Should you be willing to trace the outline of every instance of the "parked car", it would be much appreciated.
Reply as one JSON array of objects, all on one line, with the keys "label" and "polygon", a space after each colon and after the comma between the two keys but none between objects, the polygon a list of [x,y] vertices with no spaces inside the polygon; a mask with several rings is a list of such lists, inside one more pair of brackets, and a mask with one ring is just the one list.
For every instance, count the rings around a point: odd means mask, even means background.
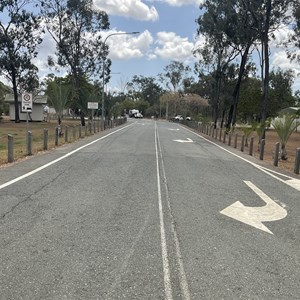
[{"label": "parked car", "polygon": [[182,121],[183,119],[182,115],[177,115],[177,117],[176,115],[174,119],[177,121]]},{"label": "parked car", "polygon": [[136,118],[143,118],[143,115],[142,114],[138,112],[139,113],[137,113],[133,116]]},{"label": "parked car", "polygon": [[186,119],[187,121],[191,121],[192,120],[191,117],[187,116]]}]

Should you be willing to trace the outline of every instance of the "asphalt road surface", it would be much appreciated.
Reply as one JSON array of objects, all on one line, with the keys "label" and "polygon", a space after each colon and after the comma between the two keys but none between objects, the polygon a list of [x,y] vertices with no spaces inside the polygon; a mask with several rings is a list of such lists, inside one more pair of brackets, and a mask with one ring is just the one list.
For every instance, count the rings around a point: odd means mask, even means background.
[{"label": "asphalt road surface", "polygon": [[131,120],[123,126],[59,148],[0,169],[0,300],[14,299],[71,299],[168,299],[300,299],[300,180],[268,169],[233,149],[209,140],[176,123],[148,120]]}]

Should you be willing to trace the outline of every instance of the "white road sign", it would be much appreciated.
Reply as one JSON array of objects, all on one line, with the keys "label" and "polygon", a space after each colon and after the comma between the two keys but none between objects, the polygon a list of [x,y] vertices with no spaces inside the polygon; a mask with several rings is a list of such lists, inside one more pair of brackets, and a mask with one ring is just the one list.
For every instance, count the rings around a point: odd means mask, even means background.
[{"label": "white road sign", "polygon": [[98,109],[98,102],[88,102],[88,109]]},{"label": "white road sign", "polygon": [[32,98],[32,94],[28,93],[24,93],[20,96],[22,97],[21,100],[21,106],[22,112],[32,112],[32,105],[33,101]]}]

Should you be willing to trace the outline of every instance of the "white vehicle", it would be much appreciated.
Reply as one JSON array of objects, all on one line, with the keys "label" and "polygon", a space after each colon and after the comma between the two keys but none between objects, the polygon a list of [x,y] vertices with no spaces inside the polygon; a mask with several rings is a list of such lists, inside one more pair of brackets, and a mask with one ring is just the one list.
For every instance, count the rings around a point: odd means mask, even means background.
[{"label": "white vehicle", "polygon": [[180,115],[177,115],[177,117],[176,115],[174,119],[178,121],[182,121],[183,119],[184,118]]},{"label": "white vehicle", "polygon": [[130,118],[135,117],[135,115],[139,113],[139,110],[135,109],[131,109],[133,110],[129,110],[129,116]]},{"label": "white vehicle", "polygon": [[143,118],[143,115],[142,114],[138,112],[139,113],[136,113],[134,117],[137,118]]}]

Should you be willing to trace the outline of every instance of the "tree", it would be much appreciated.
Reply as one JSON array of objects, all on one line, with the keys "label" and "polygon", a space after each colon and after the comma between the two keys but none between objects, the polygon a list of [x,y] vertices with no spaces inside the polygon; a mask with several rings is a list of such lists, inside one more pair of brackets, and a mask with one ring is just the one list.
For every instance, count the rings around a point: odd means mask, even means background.
[{"label": "tree", "polygon": [[187,76],[191,70],[190,67],[186,66],[181,62],[177,61],[172,61],[171,63],[164,68],[164,72],[160,74],[159,73],[160,80],[163,84],[164,83],[168,90],[175,92],[180,92],[178,91],[183,90],[185,80]]},{"label": "tree", "polygon": [[[41,1],[41,9],[46,21],[48,31],[52,37],[56,44],[58,60],[57,61],[58,65],[62,67],[67,67],[74,81],[75,93],[75,101],[79,106],[83,107],[84,101],[84,95],[81,90],[82,81],[86,75],[99,74],[101,79],[102,73],[102,62],[105,61],[105,69],[107,73],[105,77],[107,82],[109,79],[110,66],[111,62],[106,57],[108,53],[108,46],[104,45],[100,33],[101,30],[109,28],[109,24],[108,15],[103,11],[99,11],[94,8],[92,0],[54,0],[52,1]],[[82,110],[81,119],[82,125],[85,125],[83,110]],[[53,58],[49,58],[50,63],[54,62]]]},{"label": "tree", "polygon": [[45,93],[48,97],[48,100],[53,107],[55,109],[58,120],[58,125],[61,125],[62,115],[63,117],[63,111],[66,107],[70,100],[71,91],[71,87],[66,78],[61,78],[50,76],[49,75],[45,82],[46,88]]},{"label": "tree", "polygon": [[38,55],[37,47],[42,41],[41,36],[42,30],[40,26],[41,18],[33,13],[26,11],[26,9],[32,1],[28,0],[18,1],[2,0],[0,4],[0,11],[7,19],[7,21],[0,20],[0,72],[11,82],[14,96],[15,112],[15,120],[16,124],[20,121],[19,112],[18,94],[23,90],[32,91],[37,85],[37,74],[38,68],[32,63],[32,59]]},{"label": "tree", "polygon": [[289,139],[291,135],[296,129],[298,124],[295,122],[295,116],[293,115],[287,114],[283,114],[273,121],[273,126],[279,138],[281,145],[281,159],[283,160],[287,160],[287,155],[286,146]]},{"label": "tree", "polygon": [[296,100],[294,96],[293,97],[292,87],[294,76],[293,72],[290,70],[284,71],[280,69],[272,70],[270,74],[270,90],[269,95],[270,95],[269,99],[270,103],[268,111],[268,116],[274,116],[282,109],[295,105]]},{"label": "tree", "polygon": [[260,53],[261,57],[261,72],[262,86],[263,94],[262,92],[261,111],[261,119],[263,123],[268,116],[268,112],[270,68],[270,48],[269,43],[271,38],[274,38],[274,31],[279,28],[282,24],[289,24],[291,21],[291,17],[288,12],[297,4],[297,0],[259,0],[261,1],[253,0],[243,0],[247,6],[247,9],[255,22],[255,27],[258,33],[261,49]]},{"label": "tree", "polygon": [[130,90],[131,95],[136,99],[144,100],[145,101],[149,102],[149,105],[152,106],[156,103],[158,103],[159,98],[162,92],[162,88],[157,84],[155,78],[153,77],[149,77],[139,76],[135,75],[133,78],[127,85]]},{"label": "tree", "polygon": [[239,53],[232,47],[231,42],[226,33],[226,30],[228,26],[228,11],[233,8],[227,1],[215,0],[207,0],[200,8],[206,10],[197,20],[198,27],[197,31],[198,35],[203,35],[205,38],[205,45],[197,49],[194,53],[195,55],[199,55],[199,62],[196,66],[196,70],[201,77],[208,71],[204,71],[206,69],[213,68],[209,72],[212,76],[214,81],[212,93],[212,118],[215,128],[219,117],[220,103],[221,87],[225,72],[230,62],[236,58]]}]

